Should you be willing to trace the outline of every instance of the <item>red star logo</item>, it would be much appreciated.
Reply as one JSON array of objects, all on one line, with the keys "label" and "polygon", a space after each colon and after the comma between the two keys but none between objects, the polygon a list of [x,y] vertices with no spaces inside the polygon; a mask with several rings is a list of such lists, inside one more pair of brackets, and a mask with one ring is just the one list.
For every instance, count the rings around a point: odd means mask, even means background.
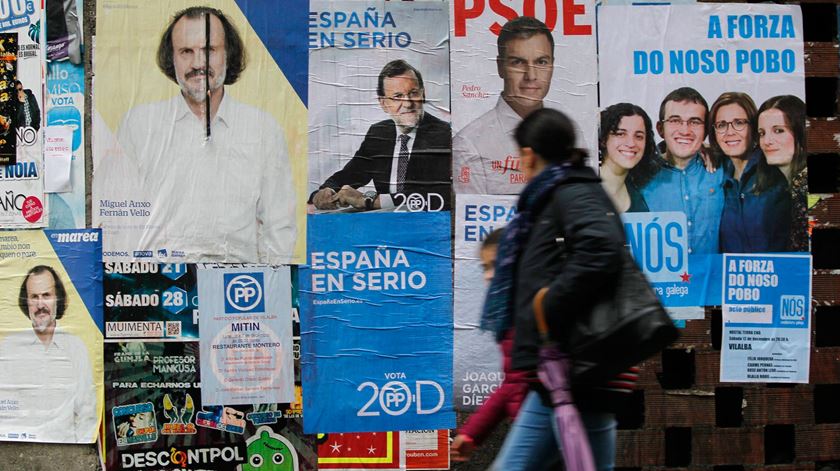
[{"label": "red star logo", "polygon": [[684,273],[680,275],[682,282],[689,283],[692,276],[686,272],[684,272]]}]

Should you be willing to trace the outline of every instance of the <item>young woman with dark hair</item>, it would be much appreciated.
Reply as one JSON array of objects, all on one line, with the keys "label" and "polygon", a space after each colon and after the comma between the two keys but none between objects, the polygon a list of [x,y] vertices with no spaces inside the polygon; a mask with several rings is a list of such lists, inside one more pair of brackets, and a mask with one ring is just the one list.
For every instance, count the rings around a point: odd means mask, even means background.
[{"label": "young woman with dark hair", "polygon": [[806,110],[805,103],[798,97],[791,95],[783,95],[771,98],[764,102],[758,110],[757,126],[760,146],[768,164],[779,169],[787,180],[791,201],[791,223],[787,247],[788,251],[809,252],[807,208],[807,157],[805,128]]}]

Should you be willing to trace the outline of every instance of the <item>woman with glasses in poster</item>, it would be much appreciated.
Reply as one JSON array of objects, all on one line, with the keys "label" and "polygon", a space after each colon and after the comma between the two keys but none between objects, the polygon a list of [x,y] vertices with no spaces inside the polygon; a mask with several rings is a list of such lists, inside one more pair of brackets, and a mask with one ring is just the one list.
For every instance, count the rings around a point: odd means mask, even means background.
[{"label": "woman with glasses in poster", "polygon": [[638,189],[645,185],[653,175],[657,169],[654,157],[656,153],[652,123],[646,112],[639,106],[628,103],[619,103],[610,106],[602,111],[599,132],[600,176],[602,180],[602,185],[620,212],[648,212],[649,208]]},{"label": "woman with glasses in poster", "polygon": [[724,190],[724,204],[720,227],[720,244],[722,253],[733,253],[779,252],[787,249],[790,225],[790,200],[782,174],[775,168],[769,166],[758,146],[755,124],[757,113],[753,100],[745,93],[727,92],[720,95],[711,107],[708,133],[712,156],[725,171]]},{"label": "woman with glasses in poster", "polygon": [[805,124],[806,112],[805,103],[798,97],[791,95],[784,95],[771,98],[764,102],[758,111],[757,125],[759,144],[768,164],[780,170],[784,176],[791,203],[791,212],[789,218],[791,225],[786,247],[787,251],[805,252],[809,251],[807,209],[807,156],[805,134]]}]

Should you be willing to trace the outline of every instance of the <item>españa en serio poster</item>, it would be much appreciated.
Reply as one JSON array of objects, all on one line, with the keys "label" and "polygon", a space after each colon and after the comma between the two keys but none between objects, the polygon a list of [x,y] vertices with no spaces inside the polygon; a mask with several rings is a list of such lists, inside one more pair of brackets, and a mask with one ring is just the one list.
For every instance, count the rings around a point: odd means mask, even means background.
[{"label": "espa\u00f1a en serio poster", "polygon": [[806,209],[807,177],[805,138],[804,65],[801,10],[796,5],[706,5],[606,6],[598,14],[601,121],[599,145],[601,177],[624,219],[628,243],[638,264],[642,267],[660,298],[670,307],[721,305],[722,253],[753,254],[783,252],[809,252]]},{"label": "espa\u00f1a en serio poster", "polygon": [[221,0],[197,3],[185,1],[140,3],[121,0],[97,2],[97,46],[93,123],[94,136],[93,225],[102,227],[105,235],[104,258],[108,261],[149,260],[164,262],[241,262],[278,264],[303,261],[305,242],[305,196],[307,128],[306,109],[307,92],[306,1]]},{"label": "espa\u00f1a en serio poster", "polygon": [[310,216],[308,264],[300,270],[302,324],[308,326],[301,333],[302,355],[301,359],[305,431],[318,433],[440,429],[454,426],[452,403],[452,291],[449,212],[423,212],[419,213],[383,213],[352,217],[341,214]]},{"label": "espa\u00f1a en serio poster", "polygon": [[0,306],[5,314],[0,321],[0,376],[3,380],[0,389],[0,440],[65,443],[92,443],[96,440],[101,418],[103,391],[102,341],[103,337],[102,292],[101,230],[89,230],[4,232],[0,237],[0,289],[4,293]]},{"label": "espa\u00f1a en serio poster", "polygon": [[315,0],[310,3],[309,31],[310,67],[310,167],[308,187],[308,210],[314,213],[381,210],[400,211],[440,211],[450,209],[451,131],[449,121],[449,37],[447,4],[440,2],[333,1]]}]

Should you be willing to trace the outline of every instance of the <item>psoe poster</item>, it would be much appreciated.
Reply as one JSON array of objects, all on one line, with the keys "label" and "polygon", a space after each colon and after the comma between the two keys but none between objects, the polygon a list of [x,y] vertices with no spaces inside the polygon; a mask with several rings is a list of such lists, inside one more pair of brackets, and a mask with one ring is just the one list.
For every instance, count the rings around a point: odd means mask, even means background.
[{"label": "psoe poster", "polygon": [[291,305],[291,280],[289,266],[270,267],[221,268],[210,266],[200,267],[197,272],[198,291],[201,313],[199,317],[201,361],[202,402],[207,405],[281,403],[290,403],[295,401],[293,359]]},{"label": "psoe poster", "polygon": [[594,0],[511,0],[505,1],[451,0],[451,85],[453,141],[453,184],[456,194],[519,194],[526,183],[513,133],[517,125],[534,110],[544,107],[558,109],[574,117],[578,126],[578,146],[594,152],[598,105],[598,78]]},{"label": "psoe poster", "polygon": [[811,302],[812,260],[809,254],[759,254],[755,255],[725,254],[723,258],[723,302],[722,306],[723,326],[721,349],[720,382],[807,383],[809,375],[811,329]]},{"label": "psoe poster", "polygon": [[381,0],[354,1],[314,0],[310,4],[309,28],[310,68],[310,136],[309,210],[314,213],[367,211],[377,209],[401,211],[437,211],[450,209],[451,131],[449,121],[449,45],[447,4],[443,2],[392,2]]},{"label": "psoe poster", "polygon": [[103,343],[101,230],[89,230],[3,232],[0,236],[0,309],[3,314],[0,318],[0,440],[65,443],[93,443],[96,439],[103,408]]},{"label": "psoe poster", "polygon": [[421,212],[417,213],[371,213],[358,218],[337,214],[310,216],[309,261],[300,271],[302,346],[301,366],[304,409],[304,432],[309,433],[371,432],[441,429],[454,427],[454,412],[452,408],[452,282],[449,212]]}]

